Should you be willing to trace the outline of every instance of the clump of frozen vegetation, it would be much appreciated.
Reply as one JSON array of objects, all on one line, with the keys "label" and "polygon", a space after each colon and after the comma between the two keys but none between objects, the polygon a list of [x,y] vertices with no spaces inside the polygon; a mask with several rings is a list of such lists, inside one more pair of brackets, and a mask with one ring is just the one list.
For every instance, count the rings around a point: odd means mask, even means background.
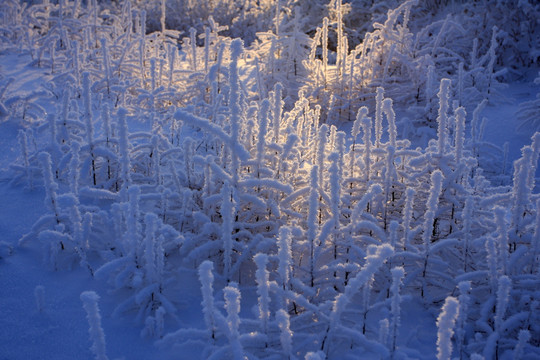
[{"label": "clump of frozen vegetation", "polygon": [[[432,357],[452,358],[540,356],[540,268],[540,196],[535,192],[535,173],[540,153],[540,134],[535,134],[514,165],[513,176],[500,186],[492,186],[479,163],[489,165],[489,172],[503,172],[503,162],[484,161],[480,113],[484,105],[502,100],[501,83],[538,61],[538,27],[533,25],[540,13],[533,1],[522,1],[515,7],[502,1],[469,2],[404,1],[392,8],[389,0],[376,9],[373,26],[360,35],[350,28],[351,4],[336,0],[327,5],[317,1],[295,7],[292,1],[230,2],[209,2],[200,7],[171,1],[106,3],[63,0],[30,5],[12,0],[0,4],[0,50],[22,53],[49,76],[42,88],[22,96],[10,96],[10,79],[0,78],[0,117],[21,123],[19,157],[12,165],[13,183],[45,188],[47,211],[21,240],[21,246],[42,245],[45,263],[55,271],[80,265],[98,281],[107,281],[120,301],[114,314],[136,317],[145,337],[156,338],[160,346],[199,343],[204,358],[344,358],[362,353],[371,358],[418,358],[421,354],[408,342],[401,315],[403,302],[419,302],[432,313],[440,313]],[[183,318],[178,308],[178,277],[193,274],[185,269],[197,269],[202,291],[201,328],[174,330],[168,320]],[[80,295],[87,309],[96,358],[107,358],[95,293]],[[170,29],[176,10],[196,23],[185,33]],[[253,318],[240,311],[245,294],[255,287],[257,304]],[[492,5],[502,11],[492,18],[478,16]],[[262,31],[251,35],[242,32],[255,20]],[[314,8],[326,12],[323,18],[310,19]],[[351,134],[343,131],[347,121],[354,121]],[[49,113],[39,104],[54,103]],[[437,5],[448,10],[445,18]]]}]

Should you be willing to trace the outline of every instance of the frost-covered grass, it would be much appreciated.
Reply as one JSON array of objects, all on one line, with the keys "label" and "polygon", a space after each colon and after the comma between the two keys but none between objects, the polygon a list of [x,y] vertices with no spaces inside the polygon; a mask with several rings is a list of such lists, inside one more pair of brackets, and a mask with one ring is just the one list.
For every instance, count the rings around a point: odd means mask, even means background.
[{"label": "frost-covered grass", "polygon": [[[106,358],[318,359],[367,358],[486,359],[534,358],[540,356],[539,297],[540,215],[536,179],[540,149],[540,133],[534,133],[536,101],[531,93],[511,121],[524,135],[509,137],[489,128],[509,121],[495,109],[518,109],[506,102],[504,83],[526,75],[538,64],[538,27],[526,21],[540,12],[538,6],[523,0],[516,8],[502,2],[469,3],[417,1],[380,4],[372,26],[359,35],[349,22],[361,5],[313,2],[327,17],[307,16],[308,5],[293,7],[293,2],[262,2],[240,9],[233,3],[188,8],[184,14],[195,27],[183,34],[167,28],[173,2],[105,4],[64,0],[30,5],[13,0],[0,4],[0,128],[5,149],[1,157],[4,200],[0,259],[3,309],[0,357],[19,358]],[[248,25],[255,18],[263,29],[254,35]],[[483,13],[492,5],[510,14]],[[521,16],[520,26],[504,16]],[[44,338],[27,340],[49,328]],[[230,16],[229,25],[216,23]]]}]

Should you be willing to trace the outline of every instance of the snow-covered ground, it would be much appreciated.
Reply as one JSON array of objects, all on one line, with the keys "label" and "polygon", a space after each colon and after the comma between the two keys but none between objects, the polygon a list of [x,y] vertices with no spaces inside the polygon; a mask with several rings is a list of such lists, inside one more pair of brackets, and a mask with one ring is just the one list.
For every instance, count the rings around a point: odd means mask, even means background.
[{"label": "snow-covered ground", "polygon": [[[534,78],[530,78],[528,82],[512,83],[504,90],[504,94],[507,96],[508,102],[494,105],[488,105],[483,111],[482,116],[487,118],[487,121],[484,134],[484,139],[503,149],[506,142],[508,142],[509,149],[507,165],[506,171],[513,171],[512,165],[514,160],[518,159],[521,155],[521,150],[523,146],[530,145],[531,139],[536,129],[524,129],[518,132],[519,120],[516,116],[520,104],[526,101],[533,100],[540,91],[540,87],[533,82]],[[536,177],[540,176],[538,169]]]}]

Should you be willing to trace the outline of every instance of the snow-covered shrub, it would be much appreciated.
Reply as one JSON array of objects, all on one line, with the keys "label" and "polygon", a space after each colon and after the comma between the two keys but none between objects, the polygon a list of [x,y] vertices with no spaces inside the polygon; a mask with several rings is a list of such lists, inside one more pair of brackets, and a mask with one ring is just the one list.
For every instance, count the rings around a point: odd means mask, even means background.
[{"label": "snow-covered shrub", "polygon": [[[4,117],[21,123],[21,155],[11,169],[32,189],[44,189],[47,212],[21,240],[21,244],[42,244],[46,261],[53,269],[68,268],[77,263],[108,284],[120,301],[114,315],[136,316],[145,336],[160,338],[159,346],[200,344],[203,358],[345,358],[362,352],[374,357],[418,357],[403,327],[402,305],[421,296],[427,311],[437,311],[446,299],[439,322],[439,359],[452,356],[452,332],[455,327],[455,356],[470,357],[509,352],[538,354],[538,264],[540,221],[534,176],[540,151],[540,136],[536,135],[514,167],[513,186],[490,184],[481,165],[494,163],[485,157],[492,149],[482,137],[481,110],[496,98],[501,69],[496,60],[507,36],[490,25],[482,34],[470,21],[434,5],[460,10],[475,7],[475,14],[485,5],[431,1],[379,2],[375,5],[336,0],[324,5],[321,1],[298,3],[293,12],[288,1],[232,3],[155,1],[114,4],[91,2],[87,8],[65,3],[25,7],[12,1],[0,4],[1,14],[15,14],[13,19],[2,18],[2,48],[12,48],[20,35],[4,30],[11,25],[24,28],[28,38],[20,44],[47,74],[45,91],[13,95],[7,80],[0,96]],[[202,292],[201,325],[164,334],[167,318],[183,320],[178,277],[197,276],[197,268]],[[354,31],[351,18],[371,16],[351,9],[373,9],[374,28],[364,35]],[[261,31],[251,44],[244,25],[256,20]],[[169,28],[193,14],[183,38]],[[48,117],[39,109],[53,97],[57,100]],[[239,310],[251,301],[256,314]],[[344,121],[355,118],[350,135]],[[413,119],[404,119],[403,108],[410,109]],[[228,37],[241,32],[244,39]],[[411,139],[400,137],[415,132]]]}]

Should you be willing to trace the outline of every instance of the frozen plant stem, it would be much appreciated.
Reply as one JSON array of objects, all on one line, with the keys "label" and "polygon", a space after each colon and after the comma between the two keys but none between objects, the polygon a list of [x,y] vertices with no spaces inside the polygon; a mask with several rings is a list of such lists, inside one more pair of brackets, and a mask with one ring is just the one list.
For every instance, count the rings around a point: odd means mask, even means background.
[{"label": "frozen plant stem", "polygon": [[376,89],[376,100],[375,123],[375,147],[379,149],[382,133],[382,114],[383,108],[384,90],[381,86]]},{"label": "frozen plant stem", "polygon": [[309,209],[307,222],[308,222],[307,236],[308,244],[310,248],[310,268],[309,272],[310,276],[310,285],[313,289],[315,282],[315,266],[316,260],[315,253],[316,249],[315,248],[316,244],[315,244],[317,233],[317,229],[318,227],[316,219],[319,205],[318,196],[318,166],[314,165],[311,171],[311,183],[309,199]]},{"label": "frozen plant stem", "polygon": [[322,41],[323,71],[324,86],[326,89],[327,85],[327,80],[328,74],[327,76],[328,58],[328,24],[329,22],[327,17],[326,16],[323,20],[322,35]]},{"label": "frozen plant stem", "polygon": [[46,194],[45,201],[46,206],[50,207],[54,213],[57,224],[61,223],[58,210],[57,199],[57,194],[58,186],[53,177],[52,170],[51,158],[50,154],[46,152],[43,152],[38,155],[42,169],[43,176]]},{"label": "frozen plant stem", "polygon": [[29,156],[28,145],[28,140],[26,132],[23,130],[19,130],[18,137],[18,138],[21,148],[23,158],[23,162],[25,170],[27,180],[29,188],[32,190],[33,189],[33,185],[32,172],[30,168]]},{"label": "frozen plant stem", "polygon": [[96,169],[94,149],[94,138],[93,117],[91,97],[90,81],[88,72],[83,72],[83,92],[84,114],[84,119],[86,127],[86,135],[87,141],[89,148],[91,160],[91,167],[93,183],[94,186],[97,185],[96,173]]},{"label": "frozen plant stem", "polygon": [[293,333],[290,329],[290,322],[289,315],[284,309],[279,309],[275,314],[277,324],[280,331],[280,342],[283,350],[283,354],[286,359],[290,359],[292,354],[292,337]]},{"label": "frozen plant stem", "polygon": [[395,353],[397,339],[398,335],[398,329],[400,325],[401,300],[400,289],[405,272],[403,267],[396,267],[391,270],[392,278],[391,293],[392,291],[391,308],[391,313],[390,336],[390,349],[391,353]]},{"label": "frozen plant stem", "polygon": [[424,262],[422,274],[422,284],[421,295],[423,299],[426,291],[426,278],[428,263],[430,252],[430,246],[432,234],[434,233],[434,226],[435,218],[438,208],[439,197],[441,193],[442,187],[443,176],[440,170],[435,170],[431,176],[431,186],[430,193],[427,204],[427,212],[426,210],[423,226],[423,233],[422,237],[424,248]]},{"label": "frozen plant stem", "polygon": [[105,335],[101,326],[101,320],[100,311],[98,306],[99,296],[93,291],[84,291],[80,296],[84,308],[87,314],[87,318],[89,323],[89,329],[90,337],[93,343],[91,349],[95,356],[95,360],[108,360],[106,353]]},{"label": "frozen plant stem", "polygon": [[230,285],[224,288],[223,291],[225,302],[225,306],[227,313],[228,336],[233,355],[233,360],[244,360],[243,349],[240,341],[239,326],[241,321],[239,316],[240,310],[240,298],[241,296],[237,286],[235,283],[230,283]]},{"label": "frozen plant stem", "polygon": [[232,190],[229,184],[225,184],[222,189],[222,202],[221,206],[222,226],[223,255],[224,269],[224,275],[228,283],[231,279],[232,256],[233,248],[233,237],[232,235],[234,223],[234,214],[235,210],[234,207]]},{"label": "frozen plant stem", "polygon": [[455,298],[451,297],[447,297],[444,304],[440,315],[437,320],[438,333],[437,346],[437,360],[450,360],[452,353],[452,344],[451,340],[454,332],[454,326],[458,316],[459,310],[459,301]]},{"label": "frozen plant stem", "polygon": [[463,358],[465,337],[466,333],[466,326],[468,314],[469,301],[470,297],[469,295],[471,288],[471,281],[463,281],[458,284],[458,288],[460,293],[459,298],[459,313],[457,321],[456,334],[456,339],[457,351],[459,355],[459,358]]},{"label": "frozen plant stem", "polygon": [[197,70],[197,53],[196,34],[196,29],[192,28],[189,29],[190,34],[191,52],[192,69],[195,73]]},{"label": "frozen plant stem", "polygon": [[241,94],[240,83],[238,71],[238,61],[243,52],[243,41],[239,39],[236,39],[231,42],[231,61],[229,69],[230,95],[229,94],[230,110],[230,136],[231,160],[232,184],[233,188],[237,185],[239,177],[239,152],[237,148],[241,146],[239,140],[240,125],[242,113],[240,101]]},{"label": "frozen plant stem", "polygon": [[258,297],[259,317],[261,328],[262,334],[267,334],[268,330],[268,325],[270,314],[269,306],[270,302],[269,289],[269,274],[266,268],[268,260],[268,256],[262,253],[258,253],[254,258],[254,262],[256,263],[257,267],[256,273],[257,291]]},{"label": "frozen plant stem", "polygon": [[213,262],[206,260],[199,266],[198,271],[199,279],[201,283],[201,290],[203,299],[201,304],[203,308],[204,320],[208,329],[211,334],[211,338],[215,339],[216,326],[215,315],[213,288],[214,276],[212,271],[213,269]]},{"label": "frozen plant stem", "polygon": [[532,248],[532,255],[530,273],[532,274],[538,271],[538,261],[537,257],[540,250],[540,199],[538,199],[536,203],[536,210],[535,229],[531,244]]},{"label": "frozen plant stem", "polygon": [[441,80],[439,94],[438,92],[439,104],[439,113],[437,118],[438,126],[438,154],[441,158],[444,155],[446,147],[448,129],[447,128],[448,113],[450,93],[450,88],[451,80],[445,78]]}]

